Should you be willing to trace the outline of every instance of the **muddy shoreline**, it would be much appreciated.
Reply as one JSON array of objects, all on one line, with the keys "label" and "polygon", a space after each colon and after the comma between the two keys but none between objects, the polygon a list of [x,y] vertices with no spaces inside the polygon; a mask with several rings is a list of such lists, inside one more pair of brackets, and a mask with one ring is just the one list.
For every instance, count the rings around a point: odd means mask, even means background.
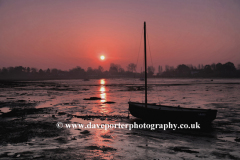
[{"label": "muddy shoreline", "polygon": [[[61,128],[57,128],[56,123],[61,122],[64,124],[82,124],[86,125],[90,123],[95,124],[113,124],[120,123],[122,124],[145,123],[131,116],[128,120],[127,102],[130,95],[134,99],[140,98],[141,91],[128,91],[128,85],[130,82],[119,79],[112,81],[93,80],[86,82],[82,82],[67,80],[66,81],[30,82],[15,82],[9,85],[1,84],[0,103],[0,159],[65,159],[69,158],[74,159],[240,159],[239,151],[238,153],[240,132],[240,112],[239,84],[227,81],[221,84],[212,84],[204,83],[200,85],[189,82],[192,85],[172,85],[172,80],[161,85],[153,85],[151,92],[153,96],[149,97],[149,101],[157,99],[154,95],[161,90],[163,96],[161,101],[173,104],[182,103],[182,105],[197,106],[201,103],[204,108],[213,108],[218,109],[217,119],[215,120],[210,128],[198,130],[166,130],[158,129],[154,130],[146,129],[107,129]],[[99,97],[102,99],[94,100],[83,100],[89,97]]]}]

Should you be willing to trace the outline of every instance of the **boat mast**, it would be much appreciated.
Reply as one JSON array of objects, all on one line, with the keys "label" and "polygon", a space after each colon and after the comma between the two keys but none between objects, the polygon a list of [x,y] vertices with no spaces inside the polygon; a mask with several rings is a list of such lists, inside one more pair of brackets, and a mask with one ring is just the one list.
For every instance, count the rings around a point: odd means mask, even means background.
[{"label": "boat mast", "polygon": [[147,63],[146,48],[146,22],[144,22],[144,50],[145,64],[145,106],[147,109]]}]

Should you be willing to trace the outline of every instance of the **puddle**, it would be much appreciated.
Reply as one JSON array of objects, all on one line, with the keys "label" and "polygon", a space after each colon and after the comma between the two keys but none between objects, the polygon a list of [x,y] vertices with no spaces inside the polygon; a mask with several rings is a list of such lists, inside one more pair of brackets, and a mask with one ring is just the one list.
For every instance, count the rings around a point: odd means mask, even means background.
[{"label": "puddle", "polygon": [[4,108],[0,108],[0,116],[2,113],[6,113],[11,111],[10,108],[6,107],[2,107]]}]

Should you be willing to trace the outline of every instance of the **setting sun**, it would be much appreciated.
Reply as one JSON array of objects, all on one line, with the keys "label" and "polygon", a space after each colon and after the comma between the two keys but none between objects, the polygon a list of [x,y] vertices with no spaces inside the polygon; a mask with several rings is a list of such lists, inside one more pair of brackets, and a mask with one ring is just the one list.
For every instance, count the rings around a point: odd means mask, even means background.
[{"label": "setting sun", "polygon": [[105,58],[105,56],[103,55],[99,57],[101,58],[99,59],[104,60]]}]

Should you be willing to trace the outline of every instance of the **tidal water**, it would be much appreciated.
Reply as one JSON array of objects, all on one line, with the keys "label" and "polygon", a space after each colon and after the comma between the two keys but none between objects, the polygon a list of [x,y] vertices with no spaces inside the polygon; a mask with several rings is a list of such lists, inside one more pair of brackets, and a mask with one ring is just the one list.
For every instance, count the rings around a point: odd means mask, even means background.
[{"label": "tidal water", "polygon": [[[137,79],[90,79],[89,81],[79,80],[60,80],[17,82],[0,82],[0,159],[64,159],[68,158],[75,159],[187,159],[240,159],[240,83],[239,79],[148,79],[148,102],[167,105],[194,108],[214,109],[218,110],[217,117],[209,128],[205,129],[178,129],[174,130],[170,129],[165,130],[161,129],[152,130],[148,129],[113,128],[105,130],[104,128],[57,128],[55,123],[60,122],[64,124],[84,124],[85,126],[91,122],[93,124],[143,124],[144,122],[132,116],[128,117],[128,101],[133,101],[144,102],[144,82]],[[98,100],[86,100],[96,96]]]}]

